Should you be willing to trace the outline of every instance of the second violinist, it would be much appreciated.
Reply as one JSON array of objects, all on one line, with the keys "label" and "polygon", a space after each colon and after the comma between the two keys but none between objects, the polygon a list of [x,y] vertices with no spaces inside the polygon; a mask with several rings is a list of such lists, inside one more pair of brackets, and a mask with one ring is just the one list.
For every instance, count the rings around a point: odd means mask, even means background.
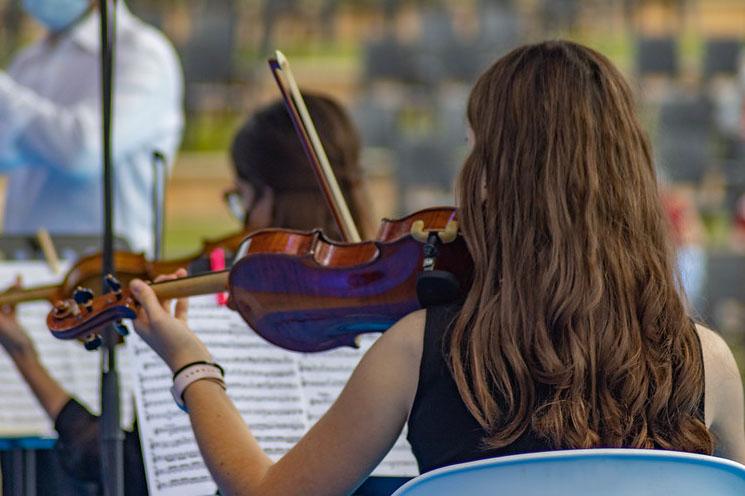
[{"label": "second violinist", "polygon": [[[233,187],[223,195],[231,211],[244,226],[258,229],[271,226],[305,230],[321,227],[334,238],[340,235],[326,205],[282,102],[278,101],[260,109],[248,119],[235,135],[231,148],[234,182]],[[55,449],[64,470],[78,480],[100,482],[98,428],[99,420],[59,385],[42,365],[33,344],[15,318],[11,306],[0,310],[0,343],[10,356],[54,424],[60,438]],[[306,96],[310,114],[321,126],[321,138],[331,160],[354,219],[366,236],[371,236],[362,170],[359,163],[360,140],[355,127],[343,108],[331,98],[313,94]],[[136,430],[125,435],[125,491],[127,495],[148,494],[138,435]]]}]

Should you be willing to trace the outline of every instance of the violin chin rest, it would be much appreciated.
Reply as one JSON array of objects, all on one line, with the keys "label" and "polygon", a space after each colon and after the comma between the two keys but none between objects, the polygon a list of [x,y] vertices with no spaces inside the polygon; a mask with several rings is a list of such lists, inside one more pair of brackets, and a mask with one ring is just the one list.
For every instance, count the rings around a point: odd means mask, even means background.
[{"label": "violin chin rest", "polygon": [[421,307],[426,308],[433,306],[451,303],[457,300],[460,296],[460,285],[458,280],[451,272],[440,270],[433,270],[419,273],[416,284],[417,298]]}]

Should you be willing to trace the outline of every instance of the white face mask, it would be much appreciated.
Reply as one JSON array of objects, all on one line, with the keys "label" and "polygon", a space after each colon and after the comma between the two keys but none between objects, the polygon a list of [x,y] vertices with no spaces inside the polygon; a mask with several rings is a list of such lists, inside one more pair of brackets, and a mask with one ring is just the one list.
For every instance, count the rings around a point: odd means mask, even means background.
[{"label": "white face mask", "polygon": [[52,32],[58,32],[63,30],[69,26],[77,20],[87,11],[91,4],[91,0],[23,0],[22,5],[25,11]]}]

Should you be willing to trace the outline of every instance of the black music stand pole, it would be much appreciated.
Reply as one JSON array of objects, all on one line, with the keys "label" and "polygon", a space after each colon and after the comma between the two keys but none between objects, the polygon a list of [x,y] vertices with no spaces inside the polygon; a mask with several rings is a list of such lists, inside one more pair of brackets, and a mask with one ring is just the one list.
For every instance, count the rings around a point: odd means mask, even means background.
[{"label": "black music stand pole", "polygon": [[[119,336],[110,324],[103,332],[103,345],[101,349],[101,419],[100,423],[101,455],[101,472],[105,496],[124,496],[123,447],[124,436],[120,427],[119,381],[116,358],[116,346],[119,341]],[[104,293],[110,290],[105,279],[106,275],[115,273],[113,254],[113,166],[111,154],[111,137],[113,82],[113,63],[116,34],[116,0],[106,0],[99,3],[101,26],[101,72],[102,106],[103,198],[104,207],[103,262],[102,272],[104,276],[103,287]],[[111,13],[108,5],[112,6]]]},{"label": "black music stand pole", "polygon": [[152,155],[153,179],[152,206],[153,216],[153,255],[156,260],[163,258],[163,238],[165,223],[164,215],[165,197],[165,187],[167,167],[165,155],[159,151],[154,151]]}]

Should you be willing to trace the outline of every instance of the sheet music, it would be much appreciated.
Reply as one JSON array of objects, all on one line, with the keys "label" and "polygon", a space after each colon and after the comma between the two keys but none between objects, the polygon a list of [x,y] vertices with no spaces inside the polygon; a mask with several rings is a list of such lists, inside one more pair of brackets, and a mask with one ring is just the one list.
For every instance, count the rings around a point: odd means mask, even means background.
[{"label": "sheet music", "polygon": [[[205,343],[216,361],[224,367],[226,373],[227,391],[263,449],[275,460],[288,451],[335,400],[363,353],[375,341],[375,336],[366,337],[360,350],[343,349],[317,354],[301,354],[285,351],[268,343],[251,331],[237,313],[218,305],[214,295],[190,299],[189,325]],[[190,426],[188,415],[180,411],[171,397],[172,376],[165,364],[139,337],[133,336],[130,340],[140,432],[150,494],[154,496],[180,496],[214,494],[216,488],[202,459]],[[392,451],[375,471],[373,475],[417,475],[417,466],[403,435]]]},{"label": "sheet music", "polygon": [[150,495],[183,494],[206,495],[215,493],[215,486],[198,452],[198,448],[192,433],[188,417],[179,410],[175,405],[169,391],[172,382],[170,371],[160,359],[138,336],[134,335],[130,340],[130,350],[135,367],[135,395],[138,414],[138,423]]},{"label": "sheet music", "polygon": [[[17,305],[18,320],[26,329],[36,346],[41,360],[52,376],[68,391],[96,412],[99,407],[99,353],[88,352],[78,341],[64,341],[54,338],[46,327],[46,318],[51,306],[48,302],[30,302]],[[0,436],[56,437],[53,426],[28,386],[16,369],[10,357],[0,348],[0,428]],[[0,264],[0,288],[6,288],[14,284],[17,273],[23,275],[23,286],[34,286],[59,282],[62,276],[52,274],[45,262],[33,261],[5,261]],[[122,401],[122,425],[127,426],[131,424],[132,414],[132,400]],[[127,388],[129,374],[122,373],[122,383],[123,397],[130,398],[132,387]],[[67,271],[69,264],[63,264],[61,274]],[[121,363],[126,368],[126,360]]]},{"label": "sheet music", "polygon": [[[215,295],[190,299],[189,325],[204,342],[217,362],[223,366],[229,395],[248,424],[257,440],[268,455],[276,460],[291,448],[305,432],[307,426],[296,356],[266,342],[251,331],[237,313],[217,305]],[[169,392],[172,381],[171,373],[162,361],[139,339],[131,339],[136,367],[136,387],[137,407],[140,414],[140,430],[150,493],[154,495],[174,496],[214,494],[216,488],[202,459],[190,426],[188,415],[178,409]]]},{"label": "sheet music", "polygon": [[[325,413],[338,396],[365,352],[370,348],[379,335],[375,334],[360,335],[360,349],[341,348],[324,352],[303,354],[299,359],[301,379],[306,400],[308,424],[312,425]],[[406,437],[406,427],[389,453],[371,474],[375,476],[418,476],[418,467]]]}]

